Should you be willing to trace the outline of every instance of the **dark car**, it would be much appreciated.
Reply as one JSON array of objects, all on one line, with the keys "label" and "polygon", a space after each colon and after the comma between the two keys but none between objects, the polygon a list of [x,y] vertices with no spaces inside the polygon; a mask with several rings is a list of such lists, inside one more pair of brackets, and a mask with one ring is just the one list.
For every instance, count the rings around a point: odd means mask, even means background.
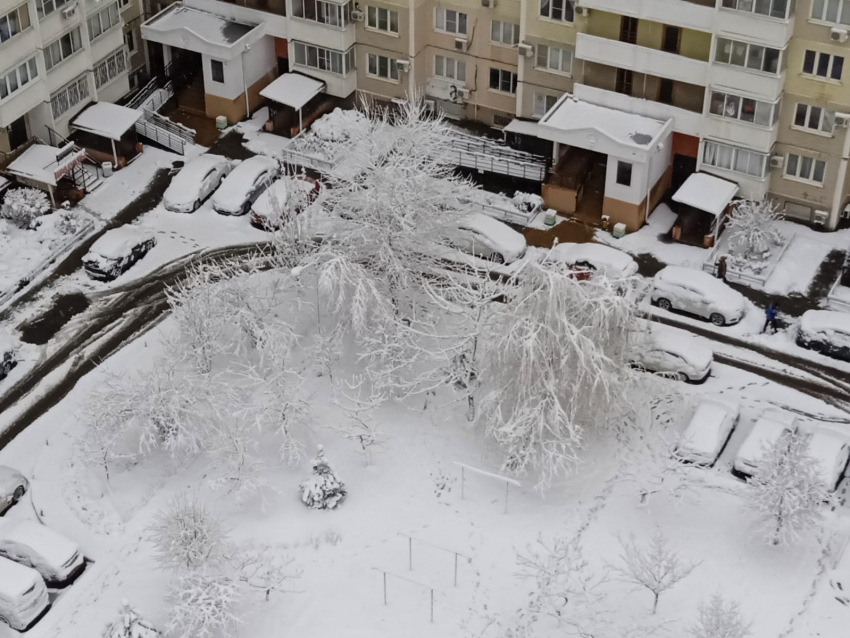
[{"label": "dark car", "polygon": [[125,226],[109,231],[98,239],[83,258],[84,268],[88,275],[94,279],[107,281],[113,280],[125,272],[146,255],[156,245],[156,240],[152,232],[133,226]]},{"label": "dark car", "polygon": [[809,310],[803,314],[796,342],[800,346],[828,356],[850,362],[850,314],[835,311],[823,310]]},{"label": "dark car", "polygon": [[0,381],[2,381],[17,364],[17,357],[15,351],[10,347],[4,346],[0,341]]}]

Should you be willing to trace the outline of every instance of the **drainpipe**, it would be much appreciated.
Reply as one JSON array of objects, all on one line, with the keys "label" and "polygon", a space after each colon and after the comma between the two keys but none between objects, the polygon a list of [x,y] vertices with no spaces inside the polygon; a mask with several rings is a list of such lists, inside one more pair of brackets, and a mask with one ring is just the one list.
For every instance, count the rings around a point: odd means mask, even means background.
[{"label": "drainpipe", "polygon": [[115,164],[114,163],[114,168],[117,172],[118,168],[118,159],[115,141],[114,138],[111,142],[113,152],[113,156]]},{"label": "drainpipe", "polygon": [[[842,203],[848,165],[848,161],[850,161],[850,126],[846,126],[846,130],[841,159],[839,166],[839,172],[834,193],[831,214],[831,219],[838,220],[841,212],[840,209]],[[836,114],[840,116],[845,114]]]},{"label": "drainpipe", "polygon": [[246,108],[246,119],[250,118],[250,109],[248,88],[246,75],[245,68],[245,54],[250,50],[250,46],[246,44],[241,56],[241,62],[243,77],[243,85],[245,98]]},{"label": "drainpipe", "polygon": [[[410,69],[408,75],[408,99],[413,99],[421,96],[417,91],[415,80],[416,70],[416,53],[415,30],[415,15],[416,7],[415,0],[409,0],[408,9],[408,56],[410,63]],[[424,89],[421,94],[424,98]]]}]

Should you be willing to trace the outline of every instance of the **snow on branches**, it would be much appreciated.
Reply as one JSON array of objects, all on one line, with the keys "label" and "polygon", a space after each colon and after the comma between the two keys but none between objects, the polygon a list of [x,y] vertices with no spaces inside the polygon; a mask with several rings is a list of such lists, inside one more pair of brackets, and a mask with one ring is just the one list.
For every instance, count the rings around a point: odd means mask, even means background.
[{"label": "snow on branches", "polygon": [[148,531],[148,538],[154,546],[158,559],[163,567],[173,569],[178,566],[191,570],[220,561],[230,550],[227,532],[218,518],[210,512],[205,503],[195,496],[184,494],[179,494],[171,500],[166,509],[157,513]]},{"label": "snow on branches", "polygon": [[102,634],[102,638],[161,638],[161,633],[155,628],[153,624],[144,619],[125,599],[122,602],[118,618],[107,626]]},{"label": "snow on branches", "polygon": [[323,446],[319,445],[316,457],[311,462],[313,474],[302,482],[300,486],[302,502],[311,509],[335,509],[347,495],[344,485],[338,478],[329,462],[324,455]]},{"label": "snow on branches", "polygon": [[751,634],[750,625],[743,620],[737,602],[727,601],[720,595],[715,595],[706,603],[700,603],[698,618],[688,631],[695,638],[745,638]]},{"label": "snow on branches", "polygon": [[0,207],[0,217],[10,221],[20,228],[25,229],[31,229],[38,218],[51,210],[50,202],[45,192],[34,188],[26,187],[11,190],[6,194]]},{"label": "snow on branches", "polygon": [[228,575],[214,570],[203,569],[182,573],[169,585],[168,596],[172,604],[168,629],[176,638],[228,638],[235,635],[237,626],[243,622],[235,609],[239,599],[237,583]]},{"label": "snow on branches", "polygon": [[770,200],[741,200],[735,204],[734,212],[726,220],[726,231],[729,235],[730,256],[734,262],[740,262],[739,266],[760,271],[765,267],[772,248],[781,245],[785,239],[777,223],[784,218],[777,204]]}]

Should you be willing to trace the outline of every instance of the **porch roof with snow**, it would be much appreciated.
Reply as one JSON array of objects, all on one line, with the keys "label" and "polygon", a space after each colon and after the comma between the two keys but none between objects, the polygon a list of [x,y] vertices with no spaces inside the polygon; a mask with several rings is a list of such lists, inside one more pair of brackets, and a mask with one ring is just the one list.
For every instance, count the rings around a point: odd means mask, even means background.
[{"label": "porch roof with snow", "polygon": [[58,148],[44,144],[32,144],[21,156],[17,158],[7,167],[6,172],[10,174],[50,186],[56,186],[58,180],[70,170],[76,162],[77,164],[83,152],[74,150],[73,144],[62,148]]},{"label": "porch roof with snow", "polygon": [[87,132],[116,141],[120,141],[122,137],[142,117],[142,111],[106,102],[99,102],[90,106],[79,115],[71,124],[71,128]]},{"label": "porch roof with snow", "polygon": [[737,184],[706,173],[693,173],[688,178],[672,197],[673,201],[707,212],[716,217],[721,215],[737,193],[739,189]]},{"label": "porch roof with snow", "polygon": [[295,110],[300,110],[314,97],[324,90],[326,86],[325,82],[297,73],[284,73],[260,91],[260,95],[275,102],[289,106]]}]

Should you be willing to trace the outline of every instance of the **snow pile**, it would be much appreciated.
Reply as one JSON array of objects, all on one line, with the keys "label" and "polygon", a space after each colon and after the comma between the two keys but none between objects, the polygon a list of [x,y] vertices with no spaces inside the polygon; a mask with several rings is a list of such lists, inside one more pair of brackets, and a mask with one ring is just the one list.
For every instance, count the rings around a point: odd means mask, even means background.
[{"label": "snow pile", "polygon": [[357,110],[344,110],[336,107],[332,112],[317,120],[312,126],[311,130],[319,139],[331,142],[341,142],[350,138],[354,129],[361,129],[369,126],[370,124],[364,114]]},{"label": "snow pile", "polygon": [[301,500],[308,507],[314,509],[335,509],[345,497],[347,493],[343,484],[336,476],[330,464],[324,456],[323,446],[319,445],[317,455],[311,462],[313,475],[301,483]]},{"label": "snow pile", "polygon": [[131,606],[127,600],[123,600],[118,618],[107,626],[102,634],[102,638],[160,638],[161,634],[153,625],[141,617],[139,613]]}]

